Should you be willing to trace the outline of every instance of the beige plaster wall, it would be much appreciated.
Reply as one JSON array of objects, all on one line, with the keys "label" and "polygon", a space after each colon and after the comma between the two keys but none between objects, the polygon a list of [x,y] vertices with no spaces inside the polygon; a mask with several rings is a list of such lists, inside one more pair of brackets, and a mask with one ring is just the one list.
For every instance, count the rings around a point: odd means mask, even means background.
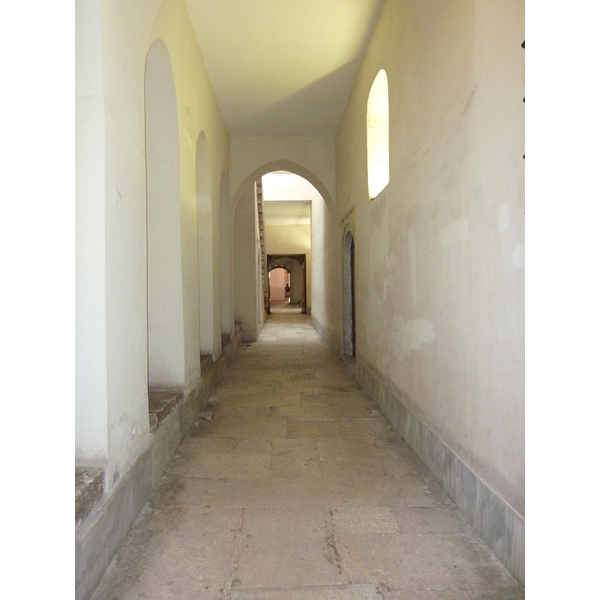
[{"label": "beige plaster wall", "polygon": [[313,318],[313,323],[318,324],[320,333],[331,347],[337,352],[341,351],[342,325],[342,272],[341,268],[342,254],[342,238],[338,230],[339,219],[334,208],[327,205],[323,198],[314,198],[312,202],[311,219],[311,249],[312,253],[311,278],[311,287],[312,301],[311,314]]},{"label": "beige plaster wall", "polygon": [[99,2],[78,0],[76,4],[76,128],[75,133],[76,155],[75,207],[76,313],[75,365],[76,405],[76,458],[80,464],[104,464],[108,458],[107,414],[106,298],[105,255],[105,199],[106,189],[104,148],[105,142],[104,68],[101,11]]},{"label": "beige plaster wall", "polygon": [[265,314],[262,292],[262,276],[257,205],[257,201],[254,186],[246,189],[239,202],[234,217],[233,242],[234,270],[234,312],[235,322],[241,324],[243,341],[253,341],[257,339],[264,322]]},{"label": "beige plaster wall", "polygon": [[[105,327],[100,320],[100,331],[95,335],[102,345],[98,353],[106,358],[106,393],[98,392],[95,397],[78,391],[76,423],[92,430],[87,438],[77,436],[77,458],[83,461],[90,457],[108,463],[107,488],[111,487],[149,443],[147,392],[146,200],[145,137],[144,124],[144,77],[146,56],[153,41],[161,38],[168,49],[174,78],[179,126],[182,251],[186,390],[192,389],[199,379],[197,294],[191,281],[198,278],[195,155],[197,139],[201,131],[205,132],[209,149],[211,178],[213,182],[211,195],[215,249],[220,249],[220,184],[222,175],[229,167],[229,137],[212,91],[183,1],[177,0],[138,2],[131,0],[102,0],[97,15],[80,13],[90,29],[102,31],[102,48],[97,42],[97,35],[81,41],[78,49],[92,54],[86,64],[102,63],[102,86],[96,85],[95,96],[101,108],[95,109],[95,123],[101,123],[104,109],[104,133],[90,149],[89,170],[104,173],[105,193],[101,194],[89,184],[79,187],[77,203],[82,211],[94,211],[104,218],[95,227],[78,221],[77,232],[81,236],[91,231],[105,241],[86,255],[85,264],[106,264],[105,281],[101,269],[77,271],[79,289],[98,289],[101,296],[96,307],[87,308],[78,327],[87,327],[105,301]],[[88,362],[78,361],[78,379],[83,381],[91,368]],[[85,120],[85,106],[78,104],[78,120]],[[215,313],[215,330],[220,333],[220,315]],[[76,352],[82,356],[85,349],[81,343]],[[104,413],[106,418],[91,419]],[[103,373],[93,374],[96,381]]]},{"label": "beige plaster wall", "polygon": [[[398,0],[385,3],[336,137],[338,240],[342,241],[345,215],[354,214],[356,253],[356,355],[405,399],[408,407],[511,507],[524,516],[524,160],[524,50],[524,6],[521,0],[406,2]],[[390,121],[390,183],[374,201],[368,199],[366,157],[366,105],[371,84],[380,68],[385,68],[389,81]],[[333,311],[321,317],[340,330],[340,302],[332,299]],[[315,269],[314,280],[326,277]]]}]

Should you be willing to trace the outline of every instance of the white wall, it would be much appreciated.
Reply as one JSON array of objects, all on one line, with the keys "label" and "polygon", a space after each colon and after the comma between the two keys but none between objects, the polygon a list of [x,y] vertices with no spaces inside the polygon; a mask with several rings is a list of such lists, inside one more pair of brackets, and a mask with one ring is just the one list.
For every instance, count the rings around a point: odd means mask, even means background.
[{"label": "white wall", "polygon": [[233,242],[234,248],[234,308],[235,322],[241,324],[243,341],[252,341],[258,338],[263,320],[262,313],[264,309],[262,305],[262,274],[260,266],[260,241],[258,236],[256,195],[254,185],[246,189],[239,202],[238,209],[235,214]]},{"label": "white wall", "polygon": [[101,14],[99,2],[77,0],[76,7],[76,201],[75,207],[76,237],[76,458],[79,463],[104,464],[108,459],[107,410],[106,302],[105,249],[105,118]]},{"label": "white wall", "polygon": [[342,330],[342,287],[341,272],[342,240],[338,232],[338,224],[340,220],[344,223],[353,217],[352,213],[339,217],[339,211],[327,205],[321,197],[313,199],[311,210],[311,250],[312,254],[311,269],[311,314],[314,322],[321,334],[334,351],[339,352],[341,348]]},{"label": "white wall", "polygon": [[[78,126],[77,201],[77,347],[76,452],[78,462],[106,463],[108,491],[149,444],[147,322],[145,102],[145,61],[153,40],[164,41],[172,68],[175,93],[179,151],[180,250],[183,297],[183,327],[186,340],[184,366],[186,392],[199,382],[199,357],[191,351],[197,338],[198,304],[193,302],[193,278],[198,279],[198,257],[196,227],[196,144],[201,131],[206,132],[211,180],[219,182],[229,169],[229,137],[216,101],[182,0],[151,0],[141,3],[131,0],[104,0],[97,5],[82,3],[77,4],[77,120]],[[217,207],[213,229],[213,244],[220,246],[220,215]],[[219,206],[221,199],[220,185],[211,186],[211,204]],[[220,333],[220,310],[215,310],[213,328]],[[219,290],[216,297],[220,303],[220,270],[212,277]]]},{"label": "white wall", "polygon": [[[516,0],[482,2],[451,0],[439,3],[387,2],[383,9],[336,138],[338,218],[355,210],[357,355],[406,399],[407,406],[519,515],[524,515],[524,279],[523,275],[524,213],[524,112],[522,100],[524,93],[524,17],[523,2]],[[388,187],[372,203],[368,200],[366,161],[366,105],[370,86],[380,68],[385,68],[389,78],[391,178]],[[337,233],[341,245],[343,223]]]}]

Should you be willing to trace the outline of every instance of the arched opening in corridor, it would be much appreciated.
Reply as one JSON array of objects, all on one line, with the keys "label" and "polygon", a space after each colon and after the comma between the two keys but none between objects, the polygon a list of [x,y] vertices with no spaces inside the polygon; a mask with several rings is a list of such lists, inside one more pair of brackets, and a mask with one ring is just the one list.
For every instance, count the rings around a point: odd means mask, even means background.
[{"label": "arched opening in corridor", "polygon": [[[290,271],[291,302],[297,304],[303,313],[311,313],[311,277],[313,263],[312,248],[312,218],[313,202],[322,212],[325,201],[322,195],[308,179],[294,173],[282,170],[266,172],[259,169],[257,179],[251,184],[246,180],[233,197],[232,209],[234,268],[234,312],[236,323],[240,323],[243,340],[255,340],[270,309],[268,272],[275,266],[280,266]],[[289,264],[274,265],[268,261],[268,257],[289,257]]]},{"label": "arched opening in corridor", "polygon": [[146,61],[145,80],[146,168],[147,196],[147,262],[148,344],[148,390],[184,389],[185,381],[183,292],[180,190],[179,133],[174,81],[168,52],[164,43],[158,39],[150,47]]},{"label": "arched opening in corridor", "polygon": [[354,267],[355,261],[355,248],[354,239],[351,232],[348,230],[345,235],[343,245],[343,344],[344,354],[354,357],[356,355],[355,340],[355,271]]},{"label": "arched opening in corridor", "polygon": [[[310,312],[311,306],[312,228],[312,201],[322,201],[322,197],[310,181],[299,175],[286,171],[275,171],[263,175],[264,222],[265,221],[267,257],[267,269],[269,273],[277,266],[287,269],[290,274],[290,305],[300,306],[302,314]],[[270,313],[270,303],[273,298],[271,289],[268,309]]]}]

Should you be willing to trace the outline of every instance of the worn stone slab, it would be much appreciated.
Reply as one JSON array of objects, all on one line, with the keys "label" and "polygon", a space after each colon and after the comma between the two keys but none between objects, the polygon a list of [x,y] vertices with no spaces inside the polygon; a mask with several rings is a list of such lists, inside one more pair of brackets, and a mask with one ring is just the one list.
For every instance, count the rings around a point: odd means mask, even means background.
[{"label": "worn stone slab", "polygon": [[305,585],[328,585],[344,583],[339,562],[339,556],[335,547],[329,510],[324,508],[289,508],[285,509],[246,509],[242,532],[242,545],[236,575],[240,586],[249,587],[295,587]]},{"label": "worn stone slab", "polygon": [[319,456],[318,443],[316,439],[306,438],[299,438],[289,439],[272,439],[271,470],[273,474],[279,474],[284,475],[288,474],[309,475],[321,476],[321,472]]},{"label": "worn stone slab", "polygon": [[417,591],[419,590],[401,591],[394,591],[387,590],[382,592],[383,600],[472,600],[472,596],[470,592],[466,590],[453,590],[435,589],[437,590]]},{"label": "worn stone slab", "polygon": [[209,531],[237,531],[241,530],[244,514],[242,509],[226,509],[199,507],[170,506],[160,509],[153,509],[148,506],[138,520],[135,528],[143,529],[184,531],[190,534],[195,533],[199,535]]},{"label": "worn stone slab", "polygon": [[321,461],[321,468],[322,476],[328,478],[334,476],[343,476],[349,479],[353,478],[370,477],[379,477],[384,476],[383,470],[378,460],[374,459],[359,459],[355,461]]},{"label": "worn stone slab", "polygon": [[269,395],[261,394],[253,394],[235,395],[227,397],[219,396],[217,407],[220,413],[224,413],[235,412],[236,409],[243,408],[277,407],[298,406],[301,404],[301,397],[300,393],[274,393]]},{"label": "worn stone slab", "polygon": [[319,456],[322,461],[358,461],[366,459],[373,460],[378,459],[368,440],[361,438],[349,438],[337,437],[335,438],[319,438],[318,442],[319,452]]},{"label": "worn stone slab", "polygon": [[186,477],[209,478],[245,478],[262,476],[268,474],[270,470],[271,454],[241,454],[232,452],[221,454],[188,454],[174,458],[170,468],[170,473]]},{"label": "worn stone slab", "polygon": [[456,507],[445,504],[441,506],[404,507],[401,509],[391,509],[397,521],[398,527],[401,532],[407,534],[415,534],[456,535],[461,534],[472,535],[472,530],[464,517]]},{"label": "worn stone slab", "polygon": [[474,590],[470,592],[470,600],[525,600],[525,590],[520,587],[512,589],[501,589],[503,590],[494,589]]},{"label": "worn stone slab", "polygon": [[364,392],[348,391],[337,391],[332,388],[326,391],[307,393],[302,393],[302,404],[306,406],[323,405],[332,406],[355,407],[365,408],[369,406],[374,406],[374,404]]},{"label": "worn stone slab", "polygon": [[231,415],[229,416],[216,417],[213,422],[204,431],[204,435],[208,437],[237,438],[260,438],[267,439],[286,436],[287,420],[283,418],[272,417],[266,418],[250,418],[242,416]]},{"label": "worn stone slab", "polygon": [[498,568],[499,562],[490,549],[469,536],[459,535],[449,536],[363,533],[359,534],[336,534],[337,544],[345,574],[352,580],[373,582],[384,581],[387,588],[404,591],[419,591],[444,589],[464,590],[503,589],[511,591],[518,590],[519,586],[506,570]]},{"label": "worn stone slab", "polygon": [[241,533],[209,531],[201,535],[187,534],[183,531],[170,532],[151,530],[132,531],[123,545],[94,595],[92,600],[136,600],[143,598],[178,600],[193,600],[204,597],[218,597],[222,590],[229,586],[233,573],[233,562],[239,551]]},{"label": "worn stone slab", "polygon": [[375,438],[385,435],[388,431],[390,426],[384,421],[372,418],[348,420],[332,420],[324,421],[304,419],[295,419],[289,418],[287,437],[352,437]]},{"label": "worn stone slab", "polygon": [[233,588],[231,591],[231,600],[383,600],[377,589],[377,586],[371,585],[359,585],[335,586],[304,586],[296,588],[274,589],[239,589]]},{"label": "worn stone slab", "polygon": [[302,402],[302,405],[290,406],[281,406],[275,407],[274,415],[296,419],[313,420],[339,420],[362,419],[373,418],[366,405],[356,406],[331,405],[324,403],[320,405],[307,405]]},{"label": "worn stone slab", "polygon": [[[214,486],[207,483],[195,487],[195,497],[211,506],[238,508],[274,508],[329,507],[357,506],[351,482],[346,477],[338,475],[326,478],[313,476],[283,477],[274,474],[270,476],[245,479],[227,479],[213,480]],[[181,490],[175,500],[181,503],[187,498]]]},{"label": "worn stone slab", "polygon": [[219,394],[217,398],[224,396],[249,395],[271,395],[279,393],[276,389],[276,384],[271,385],[267,384],[258,384],[249,386],[247,385],[241,385],[236,382],[225,382],[219,389]]},{"label": "worn stone slab", "polygon": [[354,534],[373,533],[397,533],[399,529],[397,521],[392,510],[386,507],[382,508],[378,507],[361,507],[357,508],[337,508],[332,510],[332,517],[335,534],[346,533]]}]

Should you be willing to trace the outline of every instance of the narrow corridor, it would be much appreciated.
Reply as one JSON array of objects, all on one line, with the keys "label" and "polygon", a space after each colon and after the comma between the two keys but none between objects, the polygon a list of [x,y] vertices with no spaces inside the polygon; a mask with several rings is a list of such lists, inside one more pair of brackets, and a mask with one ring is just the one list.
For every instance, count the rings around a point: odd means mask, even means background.
[{"label": "narrow corridor", "polygon": [[523,598],[525,594],[488,547],[475,536],[450,499],[404,443],[311,326],[309,316],[279,312],[270,316],[257,342],[243,344],[206,409],[183,442],[176,457],[98,587],[93,600],[171,599],[184,600],[232,599],[297,600],[325,599],[510,600]]}]

